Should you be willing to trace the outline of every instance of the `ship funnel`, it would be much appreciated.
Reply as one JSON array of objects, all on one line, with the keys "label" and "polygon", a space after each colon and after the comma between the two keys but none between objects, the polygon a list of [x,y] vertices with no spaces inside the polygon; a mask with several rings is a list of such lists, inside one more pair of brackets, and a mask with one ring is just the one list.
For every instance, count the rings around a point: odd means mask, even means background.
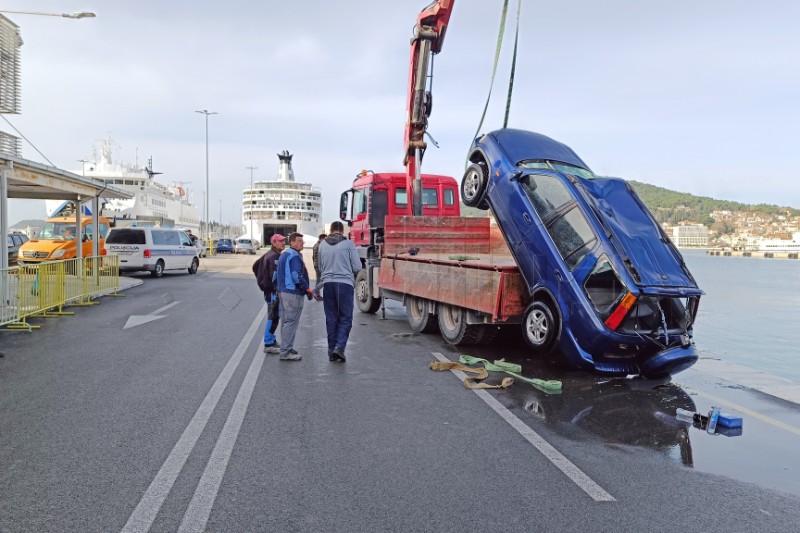
[{"label": "ship funnel", "polygon": [[289,181],[294,182],[295,180],[291,162],[293,155],[288,152],[288,150],[283,150],[282,152],[277,154],[279,159],[278,181]]}]

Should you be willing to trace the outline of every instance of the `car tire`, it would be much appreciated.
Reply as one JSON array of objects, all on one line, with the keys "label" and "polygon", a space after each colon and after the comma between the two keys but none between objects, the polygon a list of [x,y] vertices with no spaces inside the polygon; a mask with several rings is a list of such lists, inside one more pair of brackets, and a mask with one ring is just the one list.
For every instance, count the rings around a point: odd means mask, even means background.
[{"label": "car tire", "polygon": [[158,278],[162,277],[164,270],[164,261],[159,259],[157,262],[153,271],[151,271],[151,276],[157,278]]},{"label": "car tire", "polygon": [[412,330],[418,333],[435,333],[438,329],[438,320],[436,315],[428,312],[428,301],[419,297],[409,297],[406,306],[406,310],[408,322]]},{"label": "car tire", "polygon": [[488,181],[488,170],[485,164],[481,163],[472,163],[466,170],[461,183],[461,194],[462,200],[466,206],[487,210],[489,205],[484,200]]},{"label": "car tire", "polygon": [[447,304],[441,304],[438,310],[438,322],[441,335],[449,344],[460,346],[465,345],[472,345],[477,342],[481,332],[481,325],[476,324],[472,325],[466,323],[466,313],[464,309],[460,307]]},{"label": "car tire", "polygon": [[369,314],[374,314],[380,307],[381,302],[380,298],[376,298],[372,297],[366,269],[362,269],[358,273],[355,280],[355,298],[357,306],[362,313]]},{"label": "car tire", "polygon": [[195,256],[192,261],[191,265],[188,269],[188,274],[193,275],[197,273],[199,265],[199,260]]},{"label": "car tire", "polygon": [[529,305],[524,315],[522,323],[522,333],[526,342],[535,355],[543,355],[549,352],[555,340],[558,329],[558,324],[554,313],[546,302],[536,301]]}]

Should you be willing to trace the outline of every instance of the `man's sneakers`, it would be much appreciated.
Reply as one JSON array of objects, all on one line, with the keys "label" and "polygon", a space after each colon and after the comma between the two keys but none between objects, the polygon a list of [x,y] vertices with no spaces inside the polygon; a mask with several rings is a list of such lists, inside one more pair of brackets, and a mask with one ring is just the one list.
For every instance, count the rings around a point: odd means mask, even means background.
[{"label": "man's sneakers", "polygon": [[338,361],[342,362],[346,362],[346,358],[343,350],[335,347],[329,356],[329,361],[334,362]]},{"label": "man's sneakers", "polygon": [[296,353],[295,351],[293,355],[290,350],[290,354],[288,356],[278,358],[282,361],[300,361],[303,357]]},{"label": "man's sneakers", "polygon": [[280,353],[280,345],[277,341],[272,344],[269,345],[265,344],[264,347],[264,353],[267,354],[276,354]]}]

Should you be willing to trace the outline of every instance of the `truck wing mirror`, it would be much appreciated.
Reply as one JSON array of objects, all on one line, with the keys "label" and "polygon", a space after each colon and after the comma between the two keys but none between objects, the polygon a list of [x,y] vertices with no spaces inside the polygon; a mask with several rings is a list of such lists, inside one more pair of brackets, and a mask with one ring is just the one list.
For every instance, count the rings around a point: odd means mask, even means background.
[{"label": "truck wing mirror", "polygon": [[340,203],[340,209],[339,218],[350,226],[351,220],[347,218],[349,203],[350,195],[354,193],[354,189],[349,189],[351,190],[346,191],[341,194]]},{"label": "truck wing mirror", "polygon": [[356,217],[355,221],[362,221],[366,219],[366,213],[359,213]]}]

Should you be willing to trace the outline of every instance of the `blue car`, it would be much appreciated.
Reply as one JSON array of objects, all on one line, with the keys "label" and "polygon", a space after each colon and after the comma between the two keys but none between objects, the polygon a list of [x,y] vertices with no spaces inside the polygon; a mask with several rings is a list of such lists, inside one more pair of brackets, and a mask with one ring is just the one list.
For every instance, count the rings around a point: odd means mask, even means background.
[{"label": "blue car", "polygon": [[233,254],[235,251],[234,244],[231,239],[224,238],[218,240],[216,244],[215,253],[219,254],[224,253],[229,253]]},{"label": "blue car", "polygon": [[676,373],[694,364],[698,357],[693,340],[693,326],[702,292],[685,264],[681,255],[628,183],[621,179],[596,176],[571,148],[546,136],[524,130],[502,129],[478,137],[470,147],[469,164],[461,183],[462,200],[467,206],[491,209],[526,282],[531,300],[522,321],[523,336],[534,352],[545,354],[556,348],[568,366],[618,374],[640,374],[650,378]]}]

